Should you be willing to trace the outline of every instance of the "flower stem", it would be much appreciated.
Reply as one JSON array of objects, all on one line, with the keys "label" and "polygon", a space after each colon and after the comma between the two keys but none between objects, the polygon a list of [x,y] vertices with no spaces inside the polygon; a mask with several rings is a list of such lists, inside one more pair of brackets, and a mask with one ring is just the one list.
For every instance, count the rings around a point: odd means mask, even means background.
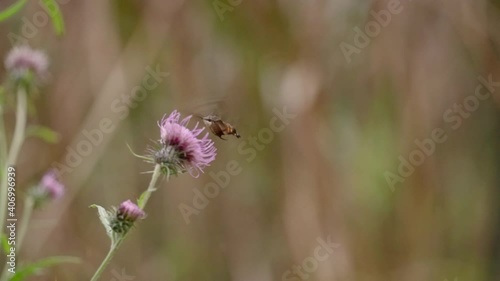
[{"label": "flower stem", "polygon": [[[8,167],[15,165],[22,145],[24,141],[27,117],[27,94],[25,89],[20,85],[17,90],[17,100],[16,121],[14,133],[12,141],[9,152],[8,151],[7,159],[3,168],[2,174],[6,172]],[[7,195],[7,187],[8,183],[6,178],[2,177],[0,191],[0,233],[3,233],[6,213]]]},{"label": "flower stem", "polygon": [[[3,169],[0,174],[2,177],[0,187],[0,234],[3,234],[5,224],[5,217],[7,210],[7,190],[8,182],[4,175],[7,175],[7,168],[16,164],[18,156],[24,141],[24,133],[26,129],[26,121],[28,117],[28,98],[26,91],[23,87],[18,87],[17,92],[16,126],[14,129],[14,136],[12,137],[12,141],[9,152],[6,152],[7,137],[5,135],[5,130],[3,120],[3,116],[0,121],[2,123],[0,128],[3,140],[2,148],[2,157],[8,156],[6,160],[0,165]],[[0,277],[0,280],[5,280],[7,273],[7,267],[5,266]],[[28,217],[25,222],[23,217],[22,224],[26,224],[25,229],[27,226],[27,222],[32,211],[28,211]],[[24,211],[22,216],[25,216]],[[4,115],[1,111],[0,114]]]},{"label": "flower stem", "polygon": [[117,249],[118,249],[123,240],[123,238],[119,239],[119,240],[112,244],[108,253],[95,273],[91,280],[92,281],[97,281],[115,254]]},{"label": "flower stem", "polygon": [[[19,252],[20,248],[25,236],[34,206],[34,201],[32,197],[28,196],[26,198],[24,206],[21,220],[21,224],[19,228],[19,234],[16,240],[16,252]],[[6,275],[8,274],[7,267],[6,265],[3,270],[1,275],[0,280],[6,280]]]},{"label": "flower stem", "polygon": [[16,243],[16,251],[19,251],[22,243],[26,234],[28,228],[28,224],[31,218],[31,215],[34,208],[34,200],[32,196],[28,195],[25,200],[22,217],[21,220],[21,224],[19,228],[19,234]]},{"label": "flower stem", "polygon": [[152,193],[156,190],[155,186],[158,179],[161,174],[161,168],[160,164],[156,164],[152,176],[152,178],[149,185],[147,190],[143,193],[142,198],[139,203],[138,206],[140,209],[144,210],[145,207]]},{"label": "flower stem", "polygon": [[[7,139],[5,129],[5,125],[3,116],[4,112],[4,109],[2,105],[0,105],[0,166],[2,169],[0,172],[0,179],[2,183],[0,185],[2,185],[4,180],[5,182],[7,179],[3,177],[7,174],[7,170],[3,169],[4,165],[7,161]],[[2,191],[0,191],[0,202],[2,202],[2,199],[4,195]],[[3,233],[1,227],[0,229],[0,235]],[[3,190],[3,186],[2,186],[2,190]]]},{"label": "flower stem", "polygon": [[[92,277],[91,281],[97,281],[115,254],[121,244],[125,239],[129,233],[124,234],[126,235],[121,236],[115,241],[113,241],[108,253],[97,270]],[[144,209],[151,195],[151,193],[155,191],[155,186],[158,179],[161,173],[161,167],[158,163],[155,167],[151,180],[147,189],[141,196],[141,199],[138,205],[141,209]]]},{"label": "flower stem", "polygon": [[[5,127],[3,115],[4,111],[3,112],[3,108],[0,104],[0,140],[1,144],[0,151],[0,159],[1,163],[5,163],[6,162],[7,154],[7,139],[5,131]],[[6,171],[2,171],[4,170],[0,171],[0,175],[4,175],[2,174]]]}]

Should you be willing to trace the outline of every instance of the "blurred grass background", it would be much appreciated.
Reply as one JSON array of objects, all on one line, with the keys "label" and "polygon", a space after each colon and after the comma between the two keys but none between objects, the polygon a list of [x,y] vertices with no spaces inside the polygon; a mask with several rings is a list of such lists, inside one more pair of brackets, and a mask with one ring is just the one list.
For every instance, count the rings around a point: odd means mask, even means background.
[{"label": "blurred grass background", "polygon": [[[341,41],[353,44],[354,30],[373,20],[370,11],[386,9],[389,1],[316,0],[308,1],[243,1],[231,8],[220,17],[212,1],[149,0],[81,1],[59,1],[67,28],[62,38],[55,35],[49,22],[37,28],[26,40],[32,47],[46,50],[51,60],[51,79],[36,102],[37,111],[29,122],[49,126],[62,135],[59,143],[53,146],[36,139],[26,140],[18,166],[19,186],[25,189],[55,162],[63,162],[69,150],[85,138],[81,131],[96,129],[103,118],[110,118],[117,129],[103,138],[72,172],[62,175],[69,194],[35,215],[20,259],[30,262],[49,255],[69,255],[82,257],[84,264],[58,266],[31,280],[88,280],[107,252],[108,240],[91,204],[110,206],[137,197],[148,185],[151,166],[132,156],[126,144],[139,153],[160,136],[156,121],[176,108],[187,114],[205,104],[221,103],[243,138],[215,139],[219,157],[198,180],[185,175],[162,182],[147,208],[148,218],[138,225],[111,264],[101,280],[118,280],[114,273],[124,271],[135,280],[282,280],[283,273],[313,254],[319,237],[329,237],[341,246],[311,275],[309,280],[500,280],[500,208],[499,179],[500,96],[496,92],[454,130],[442,119],[445,111],[475,92],[479,74],[500,81],[500,66],[498,62],[500,13],[498,0],[401,1],[402,13],[393,16],[389,25],[348,63],[340,48]],[[385,171],[397,172],[399,154],[406,158],[416,147],[414,140],[428,138],[434,128],[444,128],[449,138],[392,192],[384,176]],[[213,181],[207,173],[222,171],[232,159],[238,162],[243,170],[187,225],[178,209],[181,202],[192,206],[193,190]],[[123,118],[111,109],[112,102],[141,84],[147,65],[170,74]],[[250,160],[238,147],[251,147],[249,138],[257,136],[283,106],[297,116]],[[12,46],[8,34],[20,35],[42,6],[31,0],[22,12],[0,25],[0,53],[5,55]],[[8,128],[13,129],[13,112],[8,113]],[[10,5],[11,1],[1,1],[0,9]]]}]

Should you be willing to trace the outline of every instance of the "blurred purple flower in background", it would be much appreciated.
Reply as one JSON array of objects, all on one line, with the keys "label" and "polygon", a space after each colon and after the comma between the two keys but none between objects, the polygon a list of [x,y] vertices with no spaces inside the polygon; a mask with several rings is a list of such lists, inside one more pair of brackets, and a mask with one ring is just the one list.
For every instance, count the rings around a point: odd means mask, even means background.
[{"label": "blurred purple flower in background", "polygon": [[5,60],[5,67],[15,79],[23,78],[30,70],[37,79],[43,79],[47,71],[49,63],[47,56],[41,51],[32,49],[28,46],[24,45],[14,47],[8,54]]},{"label": "blurred purple flower in background", "polygon": [[175,110],[168,117],[164,117],[158,123],[160,129],[161,137],[160,141],[161,147],[152,153],[156,163],[161,164],[163,168],[166,168],[167,172],[175,174],[184,172],[185,171],[189,172],[192,176],[196,177],[202,172],[205,167],[209,166],[211,162],[215,160],[216,154],[216,149],[213,142],[208,136],[208,132],[201,138],[198,136],[204,131],[204,127],[198,129],[198,122],[192,130],[186,127],[192,117],[191,115],[181,120],[180,119],[180,113]]},{"label": "blurred purple flower in background", "polygon": [[49,170],[43,177],[39,186],[42,192],[47,194],[51,199],[57,199],[61,197],[64,193],[64,186],[59,180],[55,171],[51,170]]},{"label": "blurred purple flower in background", "polygon": [[44,175],[38,184],[34,186],[28,193],[33,199],[35,203],[35,208],[39,208],[43,206],[47,202],[53,200],[59,199],[64,195],[65,191],[65,187],[60,181],[57,174],[54,170],[48,170]]}]

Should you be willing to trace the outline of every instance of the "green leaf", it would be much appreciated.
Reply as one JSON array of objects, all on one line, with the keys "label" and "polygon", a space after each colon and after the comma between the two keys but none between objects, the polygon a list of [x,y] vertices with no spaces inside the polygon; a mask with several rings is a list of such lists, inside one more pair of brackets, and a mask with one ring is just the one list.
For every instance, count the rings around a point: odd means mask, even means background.
[{"label": "green leaf", "polygon": [[[137,206],[141,206],[143,203],[145,197],[148,192],[151,192],[151,189],[150,191],[147,190],[142,193],[141,194],[138,200],[137,201]],[[155,189],[153,190],[152,191],[157,190]]]},{"label": "green leaf", "polygon": [[3,252],[6,254],[10,253],[10,245],[8,244],[8,240],[6,235],[2,233],[0,236],[1,244]]},{"label": "green leaf", "polygon": [[113,232],[109,224],[109,218],[110,214],[109,213],[104,207],[94,204],[88,207],[93,208],[97,208],[98,210],[98,212],[99,218],[104,227],[105,227],[107,235],[109,236],[112,242],[114,242],[115,239],[113,235]]},{"label": "green leaf", "polygon": [[30,136],[37,137],[45,141],[45,142],[53,144],[58,142],[60,138],[59,134],[51,129],[47,127],[35,125],[31,125],[33,126],[28,127],[26,132],[26,136],[28,137]]},{"label": "green leaf", "polygon": [[27,2],[27,0],[18,0],[17,2],[8,7],[4,10],[0,12],[0,22],[5,20],[9,18],[14,15],[22,9]]},{"label": "green leaf", "polygon": [[76,257],[64,256],[56,256],[52,257],[49,257],[30,264],[24,265],[18,269],[14,275],[10,279],[10,281],[20,281],[32,275],[39,274],[45,268],[59,264],[64,263],[81,263],[81,259]]},{"label": "green leaf", "polygon": [[56,0],[42,0],[41,2],[45,7],[50,17],[55,31],[57,35],[63,35],[65,30],[65,26],[63,17],[60,9],[58,4]]}]

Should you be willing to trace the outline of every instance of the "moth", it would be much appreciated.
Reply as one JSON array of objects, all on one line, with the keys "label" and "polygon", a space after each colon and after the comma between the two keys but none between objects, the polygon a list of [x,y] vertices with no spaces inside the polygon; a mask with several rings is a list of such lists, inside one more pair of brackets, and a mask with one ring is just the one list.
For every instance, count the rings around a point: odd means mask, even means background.
[{"label": "moth", "polygon": [[220,116],[224,116],[228,115],[227,112],[231,107],[226,102],[225,98],[213,98],[215,99],[206,100],[196,106],[193,106],[192,112],[197,112],[193,114],[193,115],[201,119],[206,126],[213,134],[221,139],[228,140],[222,136],[234,135],[237,139],[241,137],[234,126],[226,120],[226,118]]},{"label": "moth", "polygon": [[201,117],[204,122],[213,134],[224,140],[227,140],[222,137],[222,136],[227,135],[233,135],[239,138],[241,137],[237,131],[234,126],[233,126],[229,123],[221,119],[219,116],[215,115],[209,115],[207,116]]}]

